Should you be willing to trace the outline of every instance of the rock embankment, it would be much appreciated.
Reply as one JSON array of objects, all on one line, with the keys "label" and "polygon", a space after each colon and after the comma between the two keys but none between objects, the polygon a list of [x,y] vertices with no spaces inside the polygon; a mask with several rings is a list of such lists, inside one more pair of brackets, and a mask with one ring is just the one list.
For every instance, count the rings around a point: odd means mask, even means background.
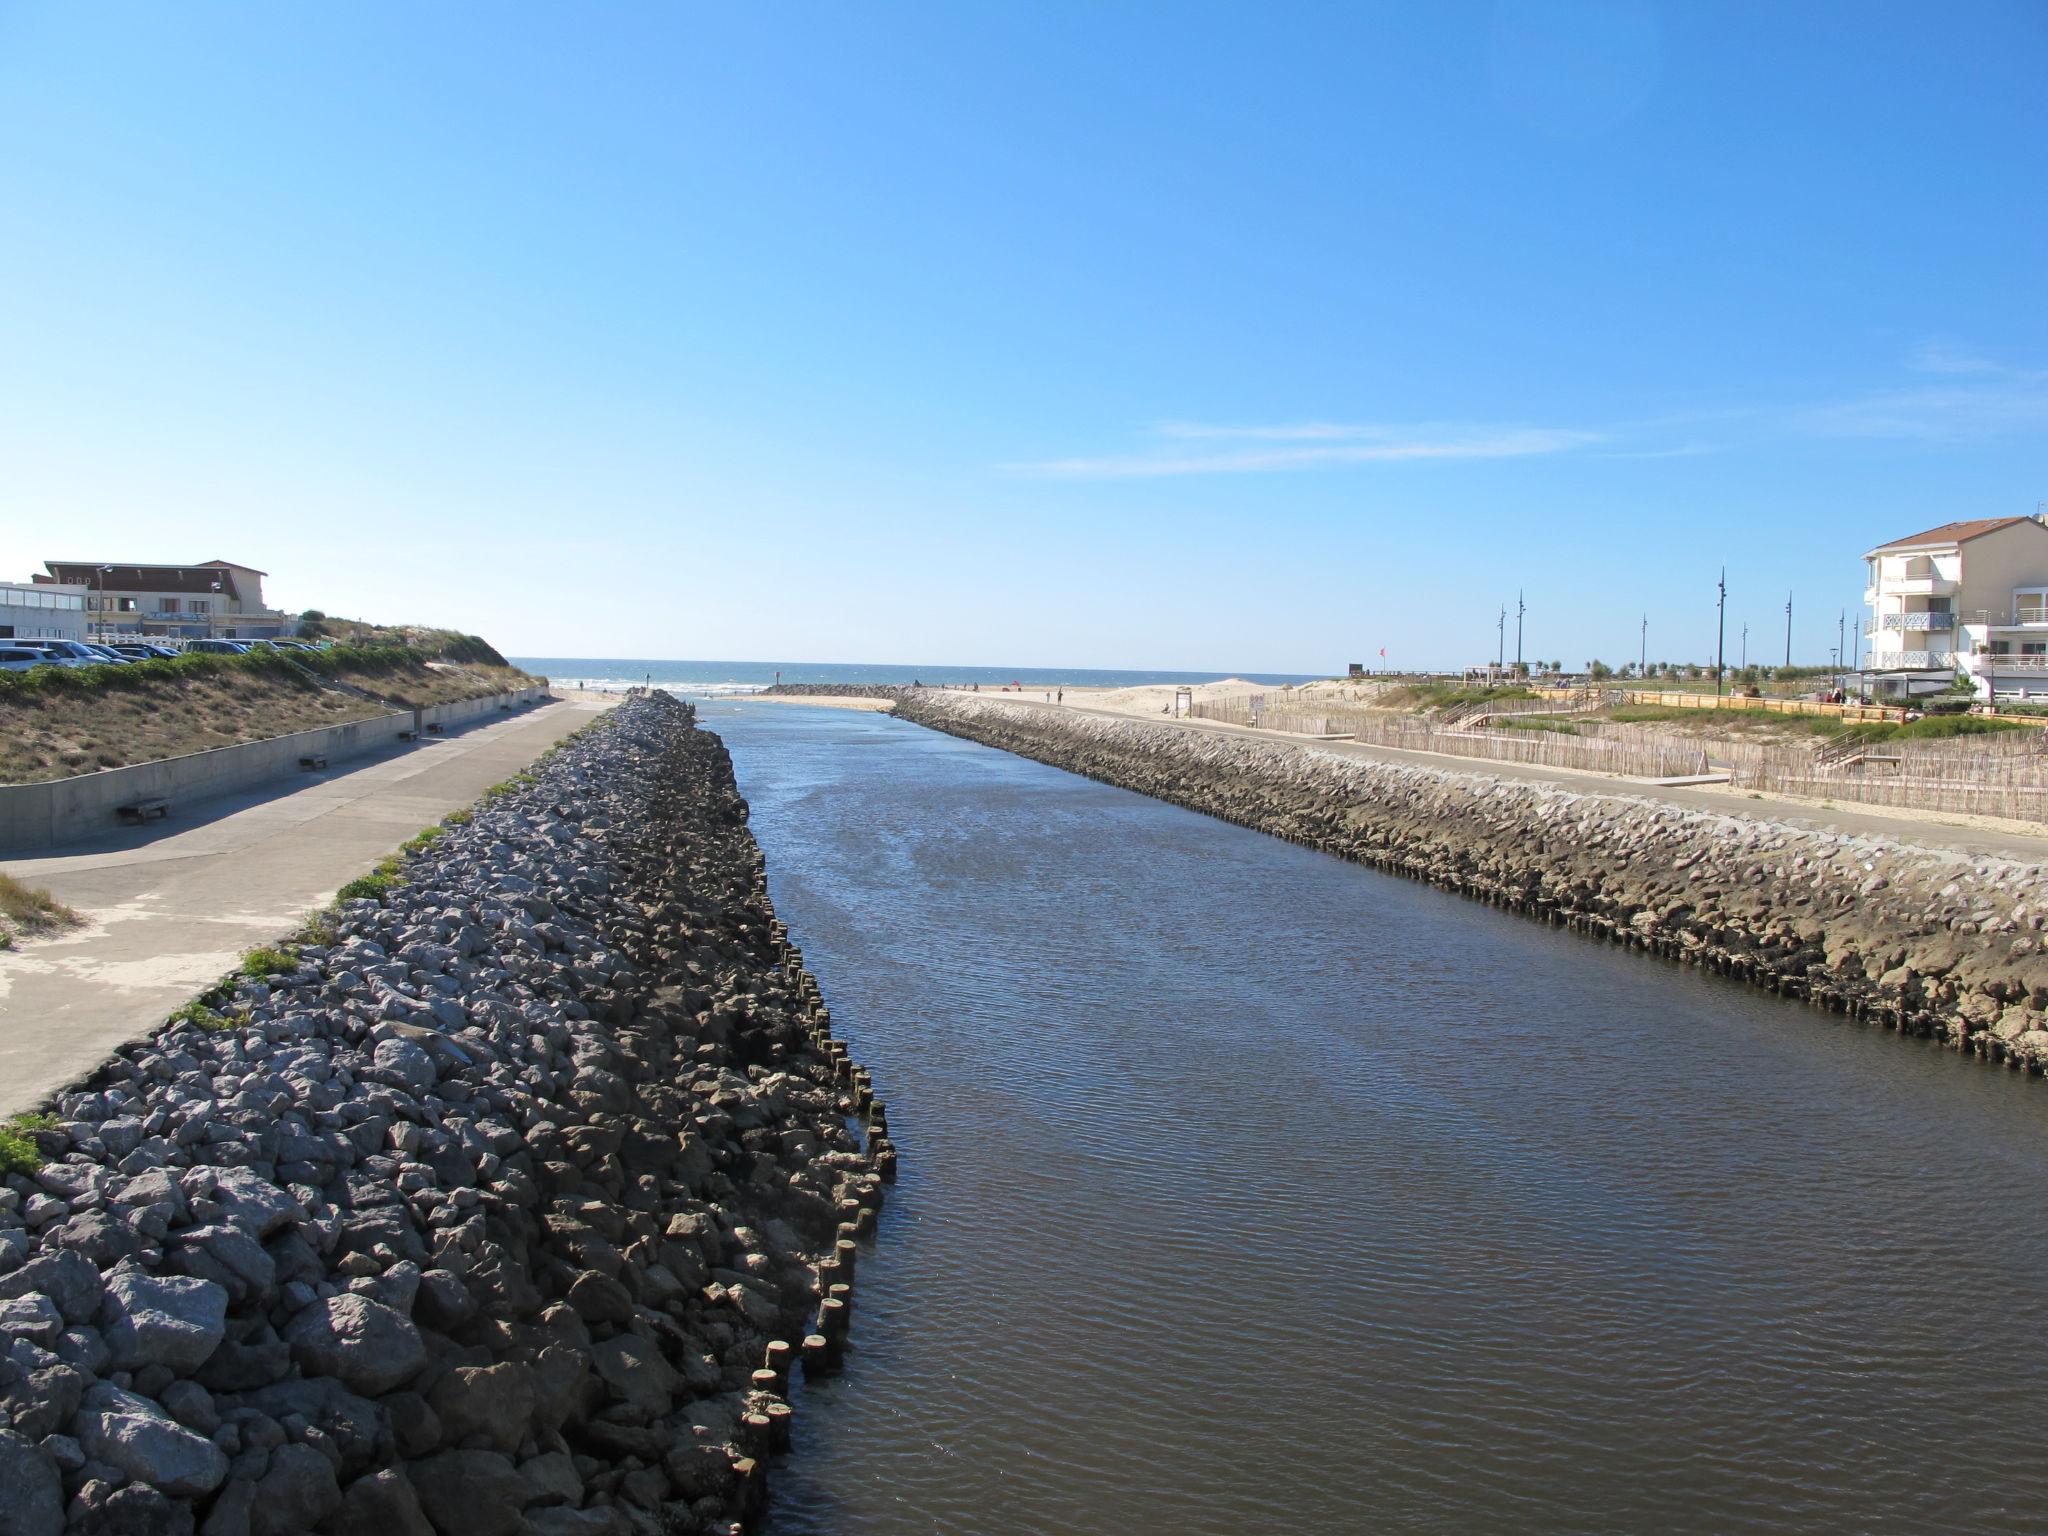
[{"label": "rock embankment", "polygon": [[0,1533],[204,1533],[208,1536],[488,1536],[733,1531],[761,1506],[766,1456],[787,1442],[790,1366],[829,1371],[844,1343],[854,1259],[894,1162],[885,1123],[772,911],[725,747],[684,706],[657,695],[629,701],[415,856],[387,894],[347,902],[290,973],[242,984],[230,1004],[168,1027],[60,1098],[36,1139],[45,1162],[0,1188]]},{"label": "rock embankment", "polygon": [[1311,747],[924,691],[900,698],[896,711],[904,718],[1552,922],[1727,974],[1834,1011],[1869,1019],[2039,1072],[2048,1064],[2048,872],[2037,864],[1963,854],[1879,836],[1850,836],[1781,821],[1686,809],[1625,792],[1592,794],[1479,772],[1391,763]]}]

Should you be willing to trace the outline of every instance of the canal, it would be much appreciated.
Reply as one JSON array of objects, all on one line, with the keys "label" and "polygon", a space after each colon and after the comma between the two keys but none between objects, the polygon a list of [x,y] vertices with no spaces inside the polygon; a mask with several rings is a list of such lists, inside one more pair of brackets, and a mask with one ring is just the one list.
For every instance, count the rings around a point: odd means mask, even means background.
[{"label": "canal", "polygon": [[849,1370],[797,1393],[796,1455],[775,1471],[774,1536],[1004,1533],[2040,1531],[2048,1499],[2033,1416],[2048,1405],[2047,1085],[1502,913],[882,715],[711,701],[701,715],[730,744],[778,905],[820,979],[838,1027],[885,1094],[903,1163],[872,1254],[863,1257]]}]

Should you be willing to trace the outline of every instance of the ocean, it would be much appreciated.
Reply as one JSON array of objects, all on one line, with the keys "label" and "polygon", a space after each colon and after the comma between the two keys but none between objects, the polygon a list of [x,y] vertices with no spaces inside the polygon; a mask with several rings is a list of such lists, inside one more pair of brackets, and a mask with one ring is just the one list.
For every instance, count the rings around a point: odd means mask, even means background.
[{"label": "ocean", "polygon": [[557,682],[601,688],[649,684],[678,693],[707,696],[737,695],[758,692],[775,683],[976,684],[992,688],[1014,683],[1029,687],[1125,687],[1161,684],[1200,684],[1235,677],[1276,685],[1314,681],[1317,674],[1272,674],[1029,667],[982,667],[936,664],[916,665],[599,658],[512,657],[513,664]]}]

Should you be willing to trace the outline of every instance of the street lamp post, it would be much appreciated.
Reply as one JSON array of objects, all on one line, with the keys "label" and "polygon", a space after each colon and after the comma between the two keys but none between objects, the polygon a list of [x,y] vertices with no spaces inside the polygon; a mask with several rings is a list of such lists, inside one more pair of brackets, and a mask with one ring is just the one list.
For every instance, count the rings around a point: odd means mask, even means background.
[{"label": "street lamp post", "polygon": [[1522,593],[1519,589],[1516,614],[1517,618],[1517,667],[1519,673],[1523,665],[1523,617],[1526,611]]},{"label": "street lamp post", "polygon": [[1725,571],[1723,566],[1718,586],[1717,613],[1717,638],[1715,676],[1717,697],[1722,694],[1725,657],[1725,598],[1726,594]]},{"label": "street lamp post", "polygon": [[1639,639],[1639,656],[1638,677],[1639,681],[1646,677],[1647,635],[1647,616],[1645,612],[1641,620]]},{"label": "street lamp post", "polygon": [[1791,665],[1791,646],[1793,605],[1792,594],[1788,591],[1788,599],[1785,606],[1786,620],[1785,665],[1788,669]]}]

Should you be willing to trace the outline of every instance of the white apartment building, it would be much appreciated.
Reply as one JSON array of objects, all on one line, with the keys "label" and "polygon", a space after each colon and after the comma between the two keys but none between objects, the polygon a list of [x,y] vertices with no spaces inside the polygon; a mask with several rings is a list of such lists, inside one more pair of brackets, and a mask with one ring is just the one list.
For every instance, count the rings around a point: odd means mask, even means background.
[{"label": "white apartment building", "polygon": [[296,632],[295,619],[265,606],[262,591],[263,571],[218,559],[189,566],[166,566],[66,561],[46,561],[47,575],[35,575],[35,583],[84,592],[87,624],[92,636],[123,634],[172,637],[271,638]]},{"label": "white apartment building", "polygon": [[0,582],[0,640],[37,638],[79,640],[86,638],[86,589],[75,585],[1,583]]},{"label": "white apartment building", "polygon": [[1980,698],[2048,696],[2048,525],[2036,518],[2019,516],[1951,522],[1867,552],[1867,670],[1880,693],[1907,695],[1944,691],[1959,673],[1969,678]]}]

